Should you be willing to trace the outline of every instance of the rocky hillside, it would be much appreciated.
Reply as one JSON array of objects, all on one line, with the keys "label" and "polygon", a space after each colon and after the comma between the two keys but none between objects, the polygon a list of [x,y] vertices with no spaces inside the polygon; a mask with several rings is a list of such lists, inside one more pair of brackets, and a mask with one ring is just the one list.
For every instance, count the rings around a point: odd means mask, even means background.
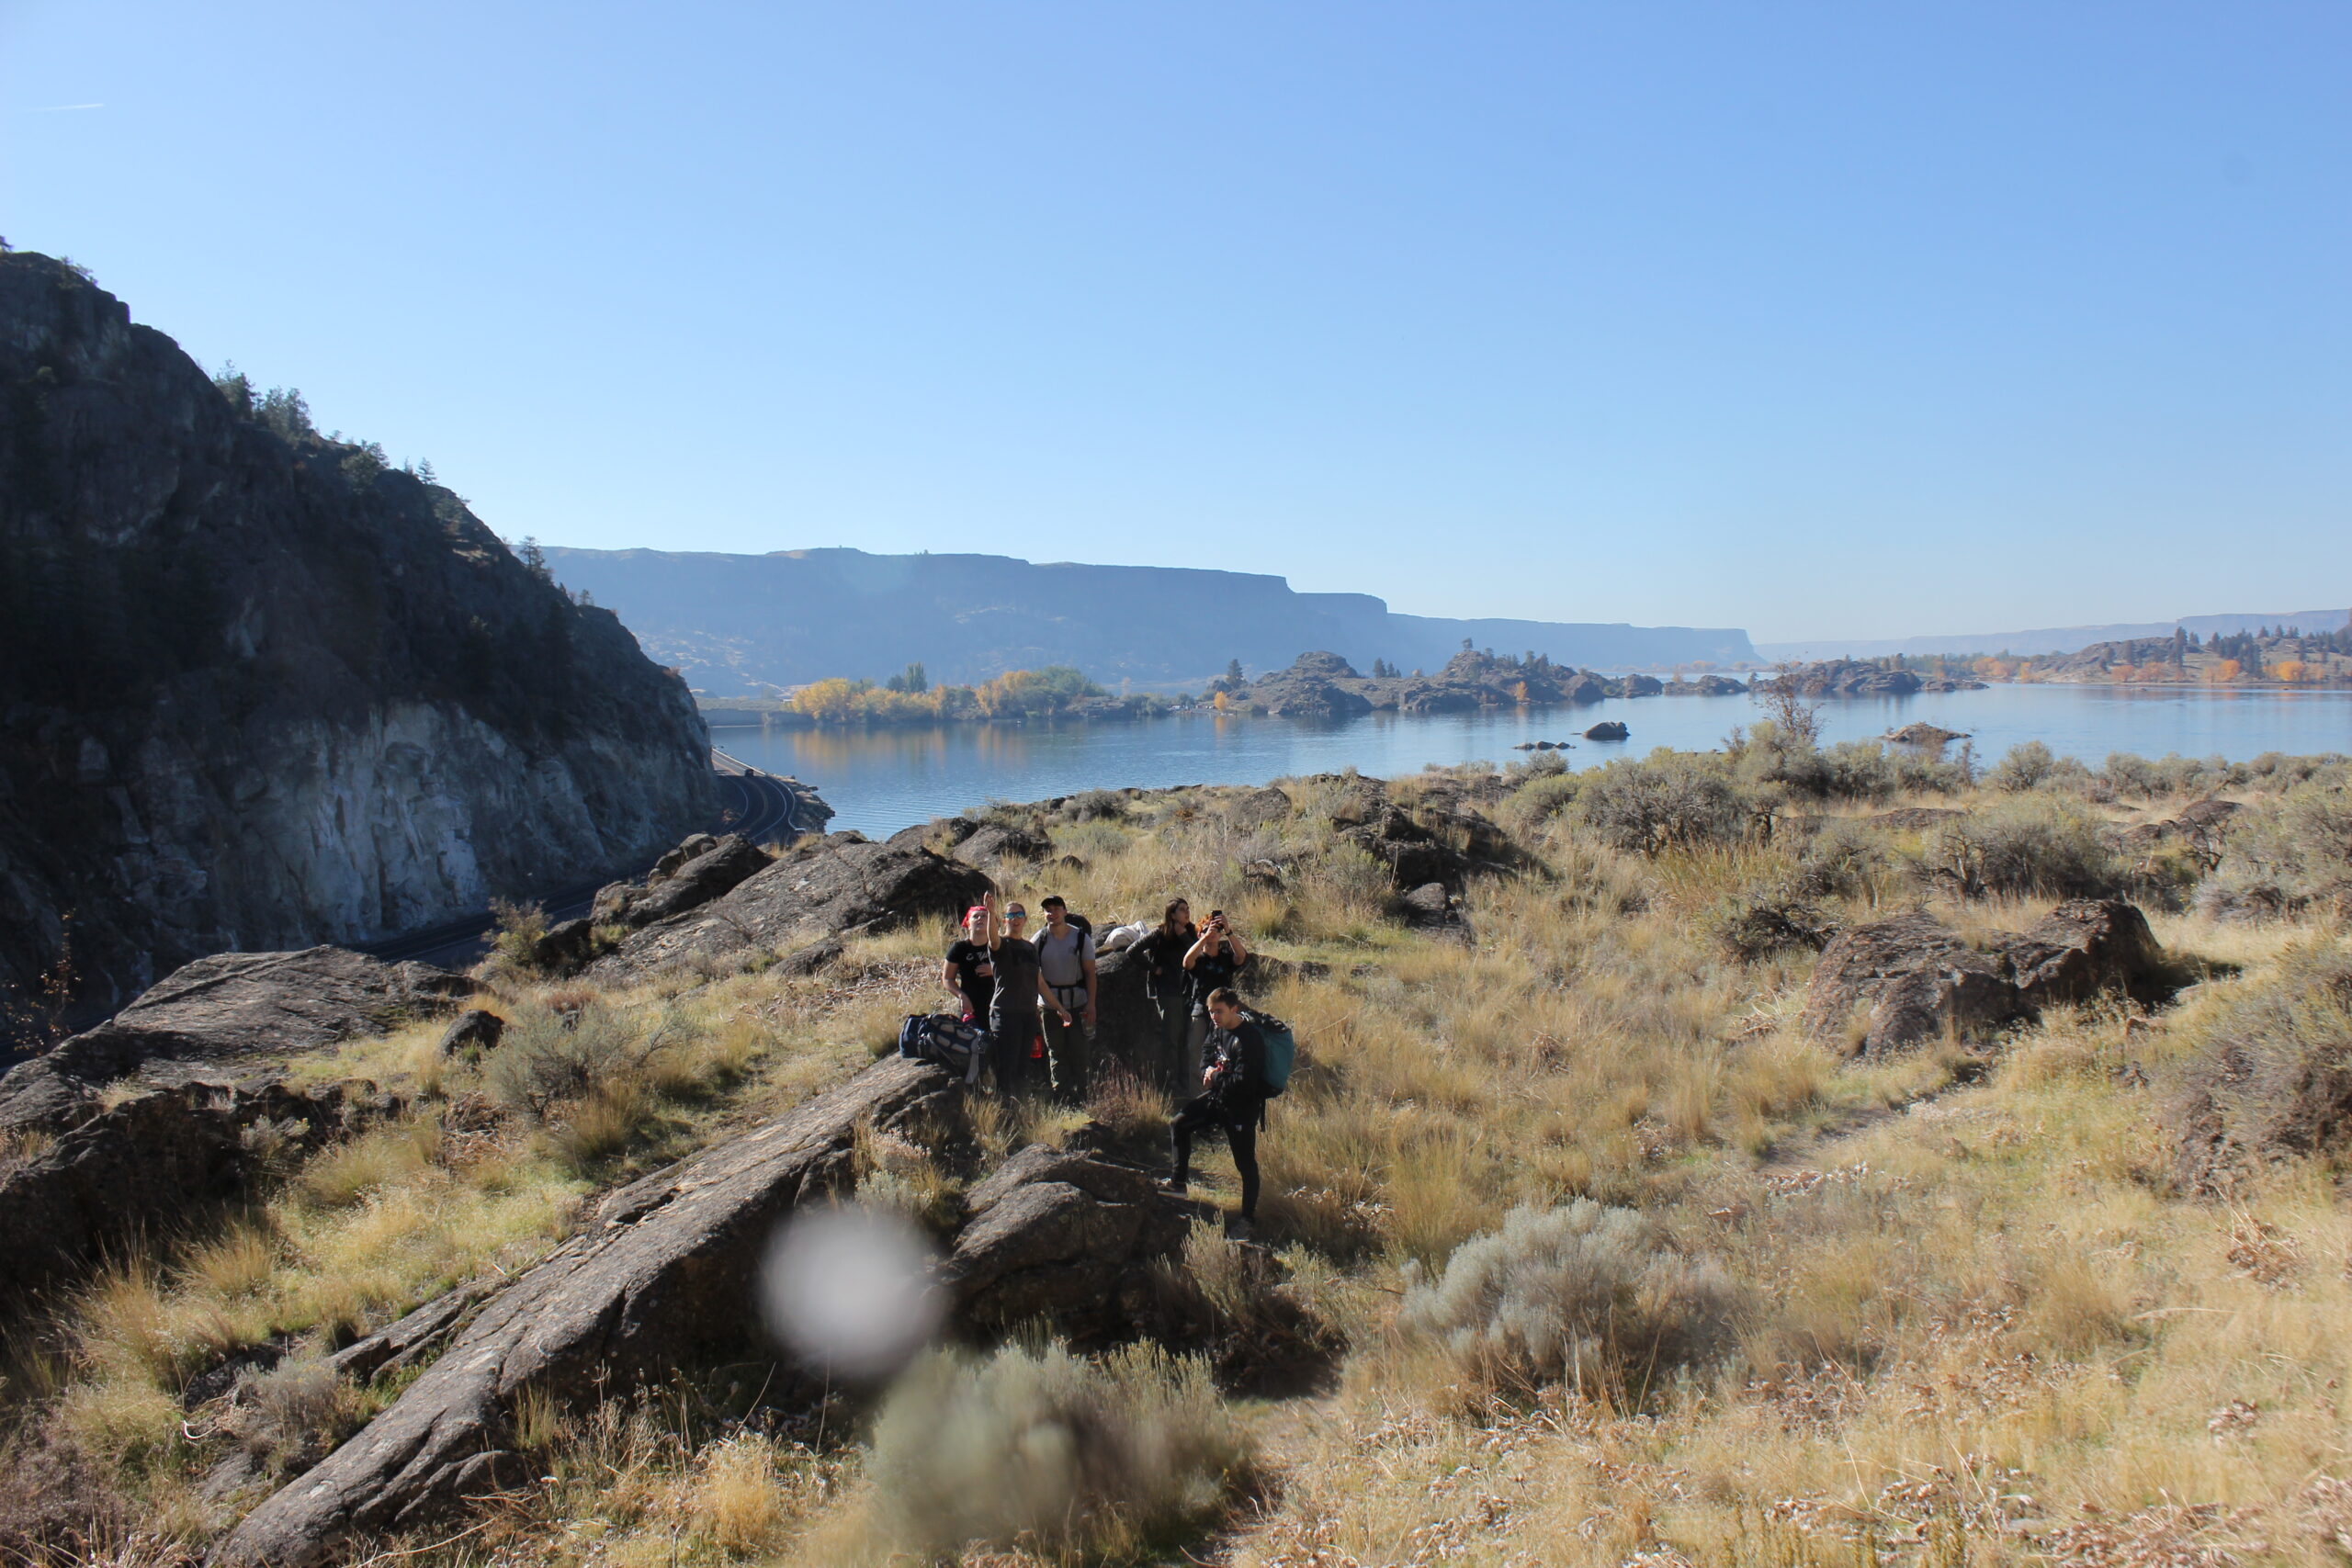
[{"label": "rocky hillside", "polygon": [[379,450],[319,438],[302,417],[265,419],[240,384],[224,392],[183,352],[67,263],[20,253],[0,257],[0,980],[17,1010],[55,1010],[44,1028],[112,1010],[175,965],[203,953],[375,938],[644,863],[715,812],[706,735],[682,681],[650,663],[611,612],[578,604],[508,550],[450,491],[384,465]]}]

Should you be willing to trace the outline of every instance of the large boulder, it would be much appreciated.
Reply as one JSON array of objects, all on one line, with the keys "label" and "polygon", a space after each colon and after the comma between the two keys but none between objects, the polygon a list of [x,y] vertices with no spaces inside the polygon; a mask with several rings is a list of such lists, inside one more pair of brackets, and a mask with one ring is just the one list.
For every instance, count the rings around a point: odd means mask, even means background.
[{"label": "large boulder", "polygon": [[294,953],[227,953],[183,966],[108,1021],[0,1077],[0,1128],[22,1154],[0,1166],[0,1299],[40,1287],[95,1260],[132,1236],[187,1220],[193,1208],[242,1196],[272,1153],[311,1148],[390,1106],[368,1085],[334,1085],[308,1091],[287,1089],[278,1077],[291,1061],[440,1010],[476,989],[466,978],[418,964],[396,964],[324,946]]},{"label": "large boulder", "polygon": [[356,1036],[381,1034],[400,1023],[446,1011],[479,988],[465,976],[417,964],[392,964],[343,949],[322,946],[292,953],[232,953],[198,960],[171,973],[113,1018],[0,1076],[0,1130],[62,1127],[84,1120],[97,1091],[128,1077],[153,1086],[232,1082]]},{"label": "large boulder", "polygon": [[1191,1223],[1213,1211],[1160,1190],[1152,1172],[1099,1156],[1036,1145],[1020,1151],[966,1196],[966,1221],[941,1271],[957,1320],[968,1332],[988,1335],[1038,1322],[1077,1338],[1131,1338],[1145,1331],[1154,1305],[1148,1265],[1181,1252]]},{"label": "large boulder", "polygon": [[34,1152],[0,1160],[0,1303],[10,1303],[95,1264],[137,1235],[186,1223],[203,1206],[248,1196],[263,1167],[262,1149],[284,1157],[314,1149],[393,1108],[388,1100],[335,1084],[303,1092],[269,1081],[226,1085],[194,1082],[141,1089],[108,1103],[83,1100],[78,1120],[56,1133],[16,1139],[17,1147]]},{"label": "large boulder", "polygon": [[786,1115],[624,1189],[604,1202],[587,1229],[500,1292],[391,1405],[327,1459],[264,1503],[223,1543],[213,1562],[240,1568],[308,1568],[362,1531],[412,1529],[463,1500],[526,1481],[513,1416],[526,1394],[570,1406],[671,1375],[678,1367],[736,1354],[762,1340],[753,1291],[763,1251],[777,1222],[798,1204],[851,1189],[860,1127],[897,1132],[926,1143],[951,1137],[961,1118],[959,1091],[947,1073],[928,1064],[891,1059]]},{"label": "large boulder", "polygon": [[1043,859],[1053,851],[1050,836],[1033,828],[1016,823],[984,823],[956,845],[951,852],[954,859],[977,867],[1001,861],[1034,863]]},{"label": "large boulder", "polygon": [[1584,733],[1584,739],[1596,741],[1623,741],[1629,739],[1629,729],[1623,722],[1611,720],[1599,723],[1588,728]]},{"label": "large boulder", "polygon": [[620,925],[635,930],[679,915],[724,895],[771,863],[765,852],[738,834],[717,838],[706,834],[695,836],[663,856],[643,881],[611,884],[597,893],[591,919],[599,925]]},{"label": "large boulder", "polygon": [[1950,1036],[1966,1038],[2037,1016],[2044,1007],[2116,989],[2144,1002],[2162,1001],[2175,992],[2180,981],[2137,908],[2120,900],[2080,900],[2062,904],[2027,933],[2000,935],[1973,947],[1923,910],[1843,931],[1826,947],[1810,983],[1804,1022],[1814,1034],[1874,1056]]},{"label": "large boulder", "polygon": [[922,848],[873,842],[845,832],[801,843],[717,899],[633,932],[614,952],[592,963],[585,973],[592,978],[622,985],[678,966],[747,962],[755,954],[786,953],[852,933],[898,929],[932,915],[954,920],[989,890],[989,879],[980,871]]}]

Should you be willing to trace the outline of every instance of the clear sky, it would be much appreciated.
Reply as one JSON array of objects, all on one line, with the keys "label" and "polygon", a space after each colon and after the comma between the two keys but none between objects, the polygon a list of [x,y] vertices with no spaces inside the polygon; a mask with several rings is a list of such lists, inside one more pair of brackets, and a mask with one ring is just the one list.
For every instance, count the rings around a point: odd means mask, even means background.
[{"label": "clear sky", "polygon": [[0,0],[0,235],[75,259],[202,361],[302,389],[321,423],[433,464],[501,532],[560,544],[756,551],[824,545],[1262,570],[1306,589],[1374,591],[1405,612],[1744,626],[1762,638],[1986,629],[2346,603],[2352,571],[2352,5],[2123,4],[1226,3],[366,4]]}]

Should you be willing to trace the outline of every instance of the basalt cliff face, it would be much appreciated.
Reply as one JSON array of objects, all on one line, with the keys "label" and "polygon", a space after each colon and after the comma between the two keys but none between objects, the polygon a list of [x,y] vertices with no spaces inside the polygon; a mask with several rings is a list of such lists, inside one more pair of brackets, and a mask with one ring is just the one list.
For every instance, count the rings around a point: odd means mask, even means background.
[{"label": "basalt cliff face", "polygon": [[650,662],[611,612],[582,605],[523,563],[448,491],[382,464],[379,452],[318,437],[302,422],[266,421],[221,389],[175,344],[65,263],[19,253],[0,256],[0,987],[18,1014],[71,966],[61,1023],[109,1012],[180,963],[212,952],[367,940],[639,866],[716,814],[706,733],[682,681]]}]

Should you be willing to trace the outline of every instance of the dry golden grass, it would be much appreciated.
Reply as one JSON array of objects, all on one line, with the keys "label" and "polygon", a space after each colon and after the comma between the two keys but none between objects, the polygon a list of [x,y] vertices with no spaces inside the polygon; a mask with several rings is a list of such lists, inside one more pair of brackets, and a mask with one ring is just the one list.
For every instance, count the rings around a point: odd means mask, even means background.
[{"label": "dry golden grass", "polygon": [[[1295,1568],[1404,1562],[1634,1564],[2178,1565],[2341,1561],[2327,1529],[2352,1525],[2341,1381],[2352,1368],[2352,1228],[2324,1163],[2265,1169],[2222,1205],[2172,1190],[2167,1099],[2220,999],[2262,977],[2305,929],[2152,913],[2160,941],[2218,968],[2153,1021],[2116,1004],[2062,1010],[2000,1043],[1865,1063],[1799,1030],[1809,951],[1741,963],[1702,929],[1716,900],[1797,868],[1800,839],[1643,858],[1589,842],[1567,814],[1497,806],[1544,869],[1469,889],[1475,945],[1409,933],[1386,918],[1379,868],[1330,846],[1346,784],[1290,782],[1288,816],[1242,821],[1239,789],[1158,797],[1053,831],[1086,865],[1013,874],[1012,895],[1061,892],[1098,924],[1156,916],[1170,889],[1233,912],[1261,952],[1328,969],[1252,989],[1301,1039],[1299,1070],[1269,1117],[1260,1234],[1282,1256],[1289,1294],[1342,1330],[1352,1348],[1339,1391],[1317,1400],[1229,1406],[1273,1480],[1215,1536],[1152,1538],[1114,1529],[961,1554],[967,1564],[1194,1560]],[[526,1266],[562,1238],[589,1187],[683,1152],[717,1127],[797,1103],[888,1049],[901,1014],[933,1008],[944,923],[857,940],[822,976],[678,976],[620,995],[514,991],[514,1010],[605,1008],[659,1045],[624,1082],[487,1134],[450,1132],[444,1110],[482,1088],[479,1064],[418,1060],[421,1033],[392,1037],[342,1065],[415,1085],[424,1109],[316,1156],[255,1214],[99,1280],[68,1314],[67,1360],[14,1362],[8,1397],[39,1398],[131,1495],[193,1542],[217,1529],[193,1497],[207,1455],[184,1436],[177,1389],[234,1346],[372,1325],[453,1282]],[[815,1447],[761,1435],[679,1393],[577,1411],[525,1410],[526,1438],[554,1478],[468,1546],[415,1562],[836,1561],[890,1549],[862,1427]],[[1398,1325],[1400,1294],[1521,1204],[1543,1210],[1579,1197],[1638,1211],[1664,1247],[1718,1269],[1737,1288],[1727,1350],[1640,1382],[1478,1393],[1452,1353]],[[1921,901],[1970,934],[2025,929],[2052,899],[1954,901],[1905,869],[1921,836],[1862,827],[1886,852],[1823,903],[1840,920],[1870,919]],[[868,1134],[856,1155],[867,1194],[937,1221],[954,1209],[955,1186],[918,1147]],[[987,1158],[1069,1133],[1074,1113],[979,1099],[973,1123]],[[1204,1227],[1182,1264],[1204,1295],[1246,1313],[1257,1263]],[[1163,1100],[1106,1074],[1095,1111],[1149,1143]],[[1283,868],[1279,897],[1239,875],[1256,859]],[[1204,1154],[1210,1195],[1230,1197],[1229,1167]],[[1401,797],[1462,787],[1464,773],[1413,781]]]}]

